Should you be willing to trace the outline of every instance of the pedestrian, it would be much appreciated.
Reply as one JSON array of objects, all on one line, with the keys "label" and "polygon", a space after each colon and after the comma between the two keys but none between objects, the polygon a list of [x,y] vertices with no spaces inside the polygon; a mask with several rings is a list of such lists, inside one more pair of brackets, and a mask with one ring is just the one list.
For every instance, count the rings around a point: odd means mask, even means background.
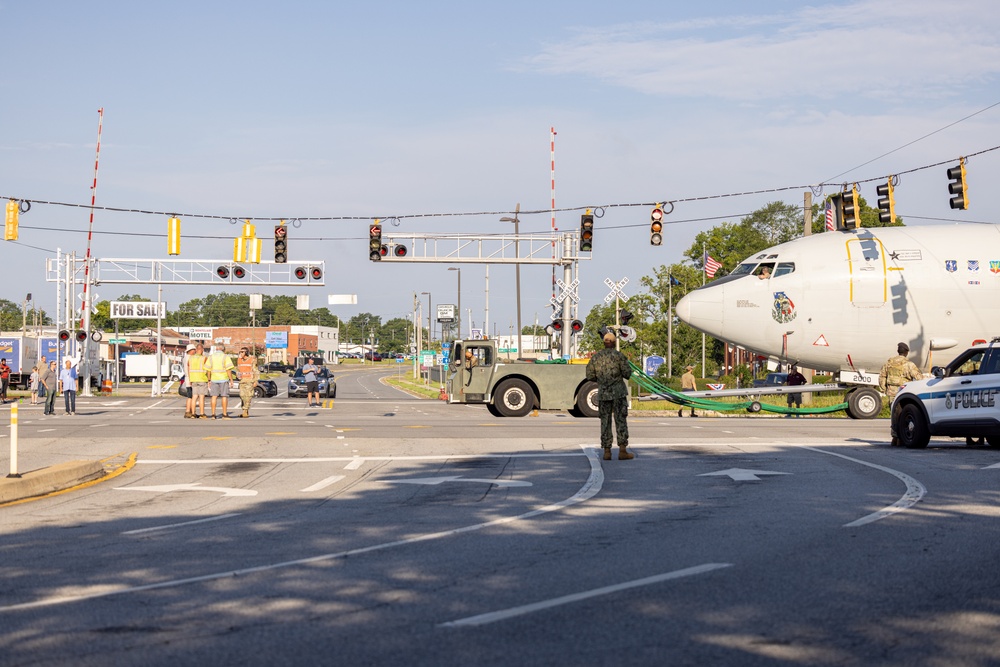
[{"label": "pedestrian", "polygon": [[255,389],[259,376],[259,372],[255,356],[251,356],[248,347],[242,347],[236,364],[239,380],[239,391],[242,404],[242,409],[241,418],[249,418],[249,411]]},{"label": "pedestrian", "polygon": [[204,346],[201,342],[194,346],[194,353],[188,355],[186,359],[186,375],[190,385],[193,404],[191,413],[193,418],[207,419],[205,412],[205,397],[209,395],[208,374],[205,368],[207,359],[204,355]]},{"label": "pedestrian", "polygon": [[195,401],[191,379],[191,370],[190,365],[191,359],[195,354],[198,348],[193,344],[188,344],[185,349],[184,374],[181,383],[182,393],[186,395],[185,413],[183,418],[196,418],[195,407]]},{"label": "pedestrian", "polygon": [[313,358],[308,358],[306,364],[302,366],[303,379],[307,388],[307,405],[314,408],[313,397],[315,394],[315,406],[319,407],[318,376],[318,368],[315,364]]},{"label": "pedestrian", "polygon": [[[232,359],[226,354],[225,345],[221,344],[215,347],[215,351],[206,359],[205,368],[209,373],[209,394],[211,401],[212,418],[229,419],[228,408],[229,387],[234,365]],[[221,415],[217,414],[217,402],[221,402]]]},{"label": "pedestrian", "polygon": [[921,379],[922,375],[916,365],[906,358],[909,352],[909,346],[904,342],[900,342],[897,347],[897,355],[889,358],[882,368],[879,377],[879,389],[892,401],[901,386],[908,381]]},{"label": "pedestrian", "polygon": [[[685,372],[681,377],[681,392],[692,392],[697,390],[696,381],[693,371],[695,367],[692,364],[685,367]],[[692,403],[690,414],[691,417],[697,417]],[[683,409],[682,407],[678,412],[678,417],[682,417]]]},{"label": "pedestrian", "polygon": [[0,359],[0,400],[4,405],[7,401],[7,394],[11,369],[7,364],[6,358]]},{"label": "pedestrian", "polygon": [[598,382],[598,400],[601,425],[601,442],[604,460],[611,460],[611,449],[613,442],[612,419],[614,422],[619,448],[619,460],[628,460],[634,458],[634,454],[627,451],[628,439],[627,412],[628,387],[626,381],[631,375],[632,371],[626,356],[615,348],[615,334],[609,331],[603,337],[604,348],[593,355],[586,366],[586,379]]},{"label": "pedestrian", "polygon": [[75,415],[77,387],[77,370],[72,364],[71,360],[66,360],[65,365],[59,376],[59,380],[65,403],[65,415]]},{"label": "pedestrian", "polygon": [[57,391],[57,386],[58,378],[56,370],[56,362],[52,361],[40,371],[40,380],[45,391],[45,400],[43,412],[44,415],[54,415],[54,403]]},{"label": "pedestrian", "polygon": [[29,377],[29,387],[31,394],[30,404],[35,406],[38,402],[39,376],[37,365],[32,368],[32,371]]},{"label": "pedestrian", "polygon": [[[800,386],[807,383],[806,377],[797,370],[797,365],[792,364],[789,372],[786,377],[786,385],[793,386]],[[787,405],[790,410],[795,403],[796,409],[801,408],[802,400],[802,392],[792,392],[787,394]],[[785,417],[793,417],[792,413],[788,413]]]}]

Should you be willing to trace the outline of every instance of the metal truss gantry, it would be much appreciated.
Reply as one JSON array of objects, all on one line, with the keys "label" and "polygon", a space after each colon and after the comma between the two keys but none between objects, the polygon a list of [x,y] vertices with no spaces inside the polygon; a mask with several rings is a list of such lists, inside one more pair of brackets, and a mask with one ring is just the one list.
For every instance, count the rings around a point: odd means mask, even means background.
[{"label": "metal truss gantry", "polygon": [[[107,258],[91,260],[92,266],[91,284],[153,284],[157,285],[178,284],[194,285],[299,286],[325,286],[325,262],[318,260],[306,260],[278,265],[274,262],[246,263],[223,260],[198,259],[196,260]],[[61,274],[58,260],[48,259],[46,266],[46,281],[59,282]],[[81,262],[73,268],[82,275],[84,266]],[[218,271],[223,266],[227,274],[224,278]],[[314,275],[314,269],[318,270],[318,275]]]},{"label": "metal truss gantry", "polygon": [[[443,234],[439,235],[394,233],[383,227],[382,244],[388,246],[388,254],[381,261],[396,263],[455,263],[549,265],[561,266],[571,264],[581,259],[589,259],[589,254],[580,255],[577,232],[560,233],[488,235],[478,234]],[[399,246],[406,246],[406,255],[401,257],[394,254]]]}]

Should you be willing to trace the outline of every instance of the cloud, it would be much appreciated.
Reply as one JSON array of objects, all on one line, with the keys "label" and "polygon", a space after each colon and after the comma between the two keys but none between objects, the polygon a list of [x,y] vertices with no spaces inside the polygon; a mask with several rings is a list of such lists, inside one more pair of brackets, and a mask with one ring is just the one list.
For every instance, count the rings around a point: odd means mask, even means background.
[{"label": "cloud", "polygon": [[551,75],[581,75],[647,94],[665,97],[715,98],[746,103],[765,103],[792,98],[839,100],[838,106],[870,100],[901,104],[924,99],[948,98],[963,90],[990,82],[1000,71],[1000,14],[991,1],[961,0],[945,5],[937,2],[886,0],[803,8],[783,15],[738,16],[578,29],[571,39],[549,45],[521,62],[524,68]]}]

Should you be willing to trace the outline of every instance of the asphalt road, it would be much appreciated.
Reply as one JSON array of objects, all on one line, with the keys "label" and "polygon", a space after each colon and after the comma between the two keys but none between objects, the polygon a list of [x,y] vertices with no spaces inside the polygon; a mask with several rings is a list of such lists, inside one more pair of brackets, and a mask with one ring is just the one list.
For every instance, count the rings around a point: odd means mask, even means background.
[{"label": "asphalt road", "polygon": [[137,453],[137,465],[116,479],[65,494],[1,509],[0,663],[7,665],[207,664],[536,665],[994,665],[1000,663],[997,521],[1000,516],[1000,450],[967,448],[959,440],[935,440],[926,451],[889,448],[887,422],[822,419],[630,417],[635,460],[602,462],[596,455],[598,423],[552,412],[516,420],[491,417],[484,408],[415,399],[378,382],[386,370],[338,369],[338,399],[323,408],[308,408],[304,399],[258,399],[248,420],[184,420],[180,398],[81,399],[77,416],[42,417],[39,410],[21,410],[21,459],[25,467],[71,458],[102,458]]}]

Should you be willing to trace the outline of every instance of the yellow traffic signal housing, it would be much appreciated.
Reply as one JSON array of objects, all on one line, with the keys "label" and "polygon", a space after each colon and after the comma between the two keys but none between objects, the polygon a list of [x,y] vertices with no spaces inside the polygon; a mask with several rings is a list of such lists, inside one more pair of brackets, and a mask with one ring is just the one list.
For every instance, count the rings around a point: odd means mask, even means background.
[{"label": "yellow traffic signal housing", "polygon": [[842,221],[845,229],[856,229],[860,227],[860,220],[859,218],[860,212],[858,188],[854,185],[849,192],[845,190],[842,194],[841,206],[842,208]]},{"label": "yellow traffic signal housing", "polygon": [[19,208],[19,204],[16,200],[10,199],[6,206],[6,212],[4,240],[9,241],[14,241],[18,240]]},{"label": "yellow traffic signal housing", "polygon": [[168,219],[168,255],[179,255],[181,251],[181,222],[178,217],[174,216]]},{"label": "yellow traffic signal housing", "polygon": [[954,196],[949,200],[950,208],[968,210],[968,201],[966,175],[965,163],[964,158],[960,158],[960,162],[958,166],[947,169],[947,175],[950,180],[949,187],[949,192]]},{"label": "yellow traffic signal housing", "polygon": [[877,186],[876,191],[878,197],[879,221],[883,223],[887,223],[894,224],[896,216],[894,210],[895,203],[894,200],[894,187],[892,182],[893,178],[891,176],[885,184]]}]

